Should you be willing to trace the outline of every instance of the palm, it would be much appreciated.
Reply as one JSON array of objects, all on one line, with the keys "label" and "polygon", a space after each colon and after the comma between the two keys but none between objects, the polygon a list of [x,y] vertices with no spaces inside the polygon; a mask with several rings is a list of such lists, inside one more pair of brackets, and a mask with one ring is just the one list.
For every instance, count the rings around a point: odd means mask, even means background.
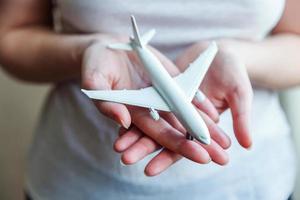
[{"label": "palm", "polygon": [[239,61],[233,58],[227,53],[221,50],[216,58],[213,63],[211,68],[208,72],[201,86],[201,89],[213,103],[217,109],[220,113],[229,108],[229,98],[237,93],[245,92],[251,94],[251,88],[249,80],[245,68],[239,63]]},{"label": "palm", "polygon": [[[107,79],[110,89],[134,89],[143,88],[149,86],[151,82],[137,55],[133,52],[129,51],[121,51],[111,50],[106,47],[106,45],[95,43],[97,44],[93,45],[86,51],[83,62],[82,81],[84,86],[90,89],[105,89],[100,86],[99,88],[97,82],[101,84],[99,80],[103,79]],[[173,76],[179,73],[178,68],[174,64],[158,51],[152,47],[148,47],[152,52],[161,62],[170,74]]]},{"label": "palm", "polygon": [[106,79],[107,83],[107,89],[135,89],[144,87],[149,85],[149,80],[148,80],[144,70],[140,66],[139,60],[137,58],[134,54],[130,52],[116,51],[108,50],[105,46],[100,44],[97,44],[89,49],[87,54],[85,58],[86,62],[83,66],[87,67],[83,71],[83,83],[88,84],[87,87],[95,89],[103,89],[103,85],[98,85],[99,82],[103,82],[102,79]]},{"label": "palm", "polygon": [[[220,113],[221,113],[228,108],[230,108],[233,116],[234,128],[237,138],[242,146],[248,147],[252,144],[249,136],[248,123],[251,105],[252,93],[251,85],[245,67],[238,57],[221,46],[218,53],[206,75],[202,83],[200,88],[211,101]],[[201,42],[192,46],[177,58],[176,63],[182,71],[188,63],[194,60],[207,46],[207,42]]]},{"label": "palm", "polygon": [[[229,139],[224,135],[208,117],[205,118],[206,123],[210,126],[213,142],[211,146],[203,147],[198,143],[186,140],[184,135],[185,131],[177,119],[170,113],[161,113],[161,117],[159,121],[155,121],[149,116],[149,112],[145,109],[134,107],[126,107],[125,105],[108,102],[96,101],[95,104],[102,113],[113,119],[127,129],[131,123],[134,125],[127,133],[124,138],[122,145],[117,145],[118,151],[124,151],[123,160],[127,164],[136,162],[162,146],[166,148],[149,164],[150,168],[155,167],[156,163],[159,163],[160,171],[167,167],[180,158],[180,154],[198,163],[207,163],[210,158],[210,154],[213,155],[212,159],[216,162],[223,164],[227,162],[227,156],[223,149],[228,147],[230,143]],[[90,89],[110,90],[125,89],[136,89],[146,87],[151,83],[145,71],[136,55],[131,52],[115,51],[108,49],[102,44],[94,44],[85,51],[83,62],[82,83],[85,88]],[[178,68],[170,61],[156,50],[149,47],[171,75],[173,76],[179,73]]]}]

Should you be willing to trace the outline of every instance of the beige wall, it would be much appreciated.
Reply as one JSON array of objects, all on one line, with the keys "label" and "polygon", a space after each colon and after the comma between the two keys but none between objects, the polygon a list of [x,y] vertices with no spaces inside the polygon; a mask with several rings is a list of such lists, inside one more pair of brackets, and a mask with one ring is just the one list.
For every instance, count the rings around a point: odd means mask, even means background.
[{"label": "beige wall", "polygon": [[[36,122],[41,106],[49,87],[32,85],[19,82],[13,80],[0,71],[0,200],[21,200],[23,193],[22,177],[24,165],[25,155],[32,135],[32,131]],[[284,95],[283,101],[290,118],[294,132],[296,141],[300,144],[300,125],[299,121],[300,105],[300,90],[291,90]],[[297,191],[300,191],[300,186],[297,187]],[[299,196],[296,191],[297,196]]]},{"label": "beige wall", "polygon": [[41,106],[47,90],[47,86],[36,86],[18,82],[7,77],[0,69],[0,200],[21,200],[22,198],[23,187],[22,178],[24,163],[24,159],[36,120]]}]

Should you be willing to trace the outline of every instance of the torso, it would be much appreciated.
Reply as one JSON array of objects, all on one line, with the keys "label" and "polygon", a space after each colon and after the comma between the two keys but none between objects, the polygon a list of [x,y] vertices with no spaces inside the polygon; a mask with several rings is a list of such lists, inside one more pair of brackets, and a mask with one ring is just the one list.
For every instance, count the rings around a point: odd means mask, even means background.
[{"label": "torso", "polygon": [[[148,158],[135,165],[125,167],[119,164],[120,157],[112,149],[112,144],[117,135],[117,126],[110,120],[99,114],[89,99],[82,95],[79,89],[79,84],[71,82],[59,86],[55,89],[48,101],[34,141],[29,159],[28,186],[31,192],[46,199],[102,199],[105,195],[105,199],[199,199],[200,196],[208,200],[231,199],[241,199],[245,200],[263,199],[282,200],[290,194],[293,186],[294,168],[287,170],[282,170],[294,164],[293,151],[291,147],[288,125],[275,93],[261,89],[255,90],[252,120],[252,132],[254,139],[254,148],[247,153],[239,147],[234,138],[230,113],[226,112],[222,115],[220,125],[233,139],[233,144],[229,152],[231,159],[230,164],[224,167],[220,167],[213,164],[205,165],[198,165],[184,159],[180,161],[160,176],[153,178],[144,177],[143,170]],[[141,0],[57,0],[57,5],[61,13],[64,32],[97,32],[130,35],[129,15],[134,13],[140,25],[141,33],[155,27],[157,35],[151,44],[157,48],[172,59],[187,46],[197,41],[224,37],[239,38],[250,40],[261,40],[271,31],[278,21],[283,12],[284,0],[163,0],[159,1]]]},{"label": "torso", "polygon": [[58,9],[62,12],[62,20],[65,31],[78,32],[98,32],[115,34],[130,35],[131,31],[129,17],[132,13],[136,16],[142,32],[155,28],[158,33],[150,43],[172,58],[179,50],[196,41],[207,39],[211,39],[228,37],[233,38],[239,38],[251,40],[259,40],[265,37],[276,24],[281,16],[284,8],[284,0],[238,0],[215,0],[211,1],[203,0],[167,0],[159,1],[145,0],[141,1],[137,0],[124,1],[120,0],[57,0]]}]

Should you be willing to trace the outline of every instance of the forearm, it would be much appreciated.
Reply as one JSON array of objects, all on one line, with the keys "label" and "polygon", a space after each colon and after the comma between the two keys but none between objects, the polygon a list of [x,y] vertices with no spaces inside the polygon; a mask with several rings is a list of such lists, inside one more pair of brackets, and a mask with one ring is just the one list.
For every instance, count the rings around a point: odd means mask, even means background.
[{"label": "forearm", "polygon": [[0,62],[6,71],[19,78],[24,80],[38,82],[54,82],[79,77],[80,75],[81,56],[80,55],[85,48],[92,42],[94,38],[93,36],[78,35],[68,35],[58,34],[47,28],[35,28],[30,27],[26,28],[21,28],[10,31],[2,35],[0,42]]},{"label": "forearm", "polygon": [[258,42],[251,42],[236,40],[227,41],[225,42],[233,52],[243,60],[247,69],[250,78],[253,85],[266,88],[277,90],[295,86],[300,84],[300,36],[289,34],[278,34],[269,37],[262,41]]}]

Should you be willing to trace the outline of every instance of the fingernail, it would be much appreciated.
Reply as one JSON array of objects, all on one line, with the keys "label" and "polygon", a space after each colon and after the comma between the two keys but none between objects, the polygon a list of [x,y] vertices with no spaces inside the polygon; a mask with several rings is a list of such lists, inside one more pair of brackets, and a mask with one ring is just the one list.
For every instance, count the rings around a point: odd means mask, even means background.
[{"label": "fingernail", "polygon": [[218,126],[216,126],[219,132],[220,131],[223,135],[227,136],[227,135],[223,129],[222,129]]},{"label": "fingernail", "polygon": [[127,166],[127,165],[123,163],[122,159],[120,159],[120,162],[121,166]]},{"label": "fingernail", "polygon": [[246,148],[248,151],[252,150],[252,146],[250,146]]},{"label": "fingernail", "polygon": [[130,126],[130,124],[126,123],[124,120],[120,119],[120,125],[126,129],[128,129]]},{"label": "fingernail", "polygon": [[206,100],[206,96],[203,94],[205,93],[203,93],[199,90],[198,90],[195,95],[196,99],[201,103],[202,103]]},{"label": "fingernail", "polygon": [[208,164],[213,160],[210,158],[209,159],[207,163]]}]

